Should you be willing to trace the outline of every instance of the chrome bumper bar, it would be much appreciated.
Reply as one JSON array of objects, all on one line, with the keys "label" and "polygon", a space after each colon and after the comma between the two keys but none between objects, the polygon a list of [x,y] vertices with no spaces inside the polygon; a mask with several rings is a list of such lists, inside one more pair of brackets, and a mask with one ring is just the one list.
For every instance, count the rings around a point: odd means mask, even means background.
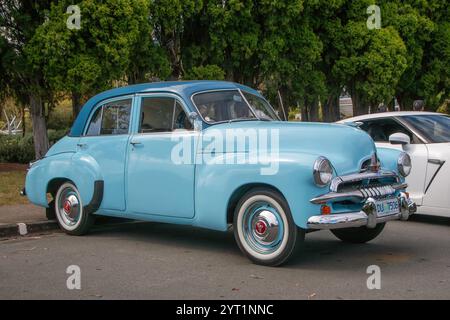
[{"label": "chrome bumper bar", "polygon": [[406,221],[417,209],[416,204],[407,197],[405,193],[401,193],[398,197],[400,208],[400,212],[392,215],[377,217],[377,213],[374,198],[368,198],[364,205],[362,210],[358,212],[354,212],[338,214],[311,216],[308,220],[307,225],[308,229],[320,230],[325,229],[334,229],[356,227],[366,226],[368,228],[374,228],[377,224],[392,220],[399,220]]}]

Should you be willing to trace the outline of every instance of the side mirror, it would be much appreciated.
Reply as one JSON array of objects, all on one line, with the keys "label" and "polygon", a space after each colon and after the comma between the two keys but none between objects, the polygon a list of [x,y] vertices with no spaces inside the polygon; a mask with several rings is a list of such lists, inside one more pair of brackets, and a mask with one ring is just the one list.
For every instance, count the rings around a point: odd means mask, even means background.
[{"label": "side mirror", "polygon": [[407,135],[403,133],[395,133],[389,136],[389,141],[390,143],[395,145],[399,145],[399,144],[403,146],[407,145],[411,143],[410,137]]},{"label": "side mirror", "polygon": [[193,122],[197,120],[198,118],[198,114],[195,112],[191,112],[188,114],[188,118]]},{"label": "side mirror", "polygon": [[203,123],[199,116],[196,112],[190,112],[188,115],[188,117],[191,122],[194,126],[194,130],[197,131],[201,131],[202,129]]}]

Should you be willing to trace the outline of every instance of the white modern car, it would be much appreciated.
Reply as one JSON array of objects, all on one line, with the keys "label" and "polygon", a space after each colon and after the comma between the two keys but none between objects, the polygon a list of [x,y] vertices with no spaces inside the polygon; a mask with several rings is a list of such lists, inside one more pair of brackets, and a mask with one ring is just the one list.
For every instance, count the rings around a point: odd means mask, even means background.
[{"label": "white modern car", "polygon": [[393,148],[403,150],[410,155],[413,169],[411,173],[406,179],[410,196],[418,206],[418,213],[450,217],[450,117],[444,114],[425,112],[385,112],[360,116],[339,121],[339,123],[355,123],[372,137],[378,147]]}]

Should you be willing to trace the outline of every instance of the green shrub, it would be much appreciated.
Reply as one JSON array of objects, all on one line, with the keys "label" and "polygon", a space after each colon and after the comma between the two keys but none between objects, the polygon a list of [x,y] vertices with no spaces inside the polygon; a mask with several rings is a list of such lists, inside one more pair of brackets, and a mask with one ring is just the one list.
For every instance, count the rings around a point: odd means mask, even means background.
[{"label": "green shrub", "polygon": [[58,131],[64,128],[70,127],[72,124],[72,110],[67,108],[57,107],[51,112],[49,117],[47,121],[47,128],[49,129],[58,130]]},{"label": "green shrub", "polygon": [[182,79],[187,80],[224,80],[225,76],[225,71],[224,73],[223,69],[216,65],[205,65],[207,66],[202,66],[194,67],[187,72]]},{"label": "green shrub", "polygon": [[23,163],[27,163],[31,161],[35,158],[35,154],[34,150],[33,139],[31,135],[26,135],[25,137],[19,136],[14,136],[0,135],[0,162]]},{"label": "green shrub", "polygon": [[[26,134],[25,137],[19,135],[11,136],[4,135],[0,135],[0,162],[19,163],[28,163],[31,161],[35,160],[35,155],[33,139],[32,134]],[[68,130],[48,130],[48,134],[50,145],[52,145],[60,139],[66,135]]]}]

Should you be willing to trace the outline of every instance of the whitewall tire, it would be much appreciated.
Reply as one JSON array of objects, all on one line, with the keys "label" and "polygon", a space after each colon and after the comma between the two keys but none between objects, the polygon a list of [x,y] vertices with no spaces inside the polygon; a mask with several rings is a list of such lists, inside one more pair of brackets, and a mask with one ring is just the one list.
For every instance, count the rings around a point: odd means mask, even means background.
[{"label": "whitewall tire", "polygon": [[59,187],[54,200],[55,212],[58,223],[61,229],[68,234],[75,235],[82,235],[88,232],[93,223],[93,216],[85,210],[81,197],[77,188],[72,182],[66,182]]},{"label": "whitewall tire", "polygon": [[291,257],[298,242],[304,240],[304,230],[297,228],[294,222],[288,205],[284,197],[277,192],[270,189],[258,188],[248,192],[242,197],[237,206],[235,211],[233,224],[235,239],[242,252],[255,263],[268,266],[277,266],[283,264]]}]

